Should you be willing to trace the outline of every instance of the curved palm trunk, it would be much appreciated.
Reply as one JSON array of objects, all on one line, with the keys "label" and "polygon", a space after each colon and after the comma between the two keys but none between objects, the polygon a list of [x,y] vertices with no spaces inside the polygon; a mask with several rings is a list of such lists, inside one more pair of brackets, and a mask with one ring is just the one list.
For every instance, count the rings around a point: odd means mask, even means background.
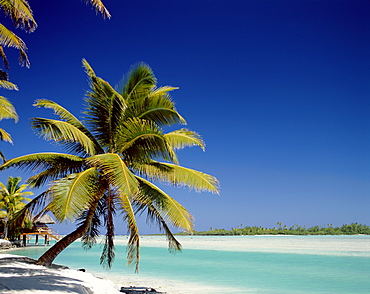
[{"label": "curved palm trunk", "polygon": [[98,201],[95,201],[92,205],[89,210],[86,218],[82,225],[81,225],[74,231],[64,237],[44,253],[35,263],[39,265],[50,266],[54,260],[62,251],[79,238],[80,238],[86,233],[90,226],[96,209],[98,205]]}]

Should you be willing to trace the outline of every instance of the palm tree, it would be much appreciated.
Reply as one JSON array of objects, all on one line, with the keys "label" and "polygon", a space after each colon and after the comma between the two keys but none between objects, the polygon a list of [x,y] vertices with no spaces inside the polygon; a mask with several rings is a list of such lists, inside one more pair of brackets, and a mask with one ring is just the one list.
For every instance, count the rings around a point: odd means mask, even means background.
[{"label": "palm tree", "polygon": [[21,179],[19,176],[14,178],[10,176],[6,186],[0,181],[0,217],[4,219],[4,238],[8,238],[8,230],[9,226],[8,225],[10,221],[12,221],[18,211],[20,211],[31,199],[25,197],[23,196],[29,195],[33,195],[33,193],[28,191],[22,192],[27,188],[27,184],[20,185]]},{"label": "palm tree", "polygon": [[[10,18],[13,23],[15,28],[19,28],[27,32],[32,32],[38,27],[33,15],[32,9],[26,0],[0,0],[0,8],[5,15]],[[9,69],[8,61],[4,49],[8,47],[14,48],[19,51],[19,61],[22,66],[30,67],[30,63],[26,51],[27,51],[27,47],[23,40],[0,22],[0,56],[3,61],[6,68]],[[98,12],[105,18],[110,18],[109,11],[105,7],[101,0],[87,0],[95,9]]]},{"label": "palm tree", "polygon": [[39,153],[22,156],[8,161],[1,166],[1,170],[11,167],[27,168],[38,173],[27,180],[32,187],[38,187],[51,180],[53,181],[50,188],[27,205],[23,212],[35,210],[39,203],[44,204],[42,213],[51,211],[60,223],[67,219],[79,222],[78,227],[58,242],[39,258],[38,264],[50,265],[57,255],[75,240],[82,237],[84,246],[91,247],[96,241],[99,231],[99,227],[104,226],[106,231],[105,242],[100,262],[110,268],[114,258],[114,216],[121,211],[130,236],[128,242],[128,264],[135,262],[137,271],[139,259],[139,233],[135,216],[146,212],[149,221],[156,223],[166,234],[170,250],[180,250],[181,246],[169,229],[169,225],[191,232],[193,228],[193,218],[185,208],[161,189],[155,183],[165,183],[177,186],[185,186],[198,191],[205,190],[218,193],[218,183],[216,178],[202,172],[180,166],[175,151],[188,146],[198,146],[204,149],[204,143],[199,135],[185,128],[165,133],[162,128],[176,124],[186,124],[185,120],[177,111],[169,94],[175,87],[167,86],[156,88],[156,79],[150,67],[142,63],[132,68],[120,90],[113,89],[109,83],[98,77],[88,63],[83,59],[83,64],[90,80],[91,90],[86,94],[84,117],[82,122],[57,103],[47,100],[36,100],[35,107],[51,108],[59,119],[34,118],[31,125],[39,135],[58,144],[66,149],[69,153]]}]

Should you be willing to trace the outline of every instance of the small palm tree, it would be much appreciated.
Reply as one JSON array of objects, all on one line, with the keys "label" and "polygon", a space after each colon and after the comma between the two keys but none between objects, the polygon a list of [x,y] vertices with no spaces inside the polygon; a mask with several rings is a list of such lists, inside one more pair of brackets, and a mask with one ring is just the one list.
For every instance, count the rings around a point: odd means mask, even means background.
[{"label": "small palm tree", "polygon": [[156,185],[156,183],[166,183],[176,186],[185,186],[199,191],[204,190],[218,193],[218,184],[217,179],[202,172],[180,166],[175,150],[190,146],[198,146],[204,149],[204,143],[198,134],[184,128],[166,133],[161,128],[179,123],[186,124],[184,119],[177,111],[168,92],[177,88],[167,86],[156,88],[156,79],[150,67],[145,64],[139,64],[130,71],[122,88],[118,90],[113,89],[110,84],[98,77],[88,63],[83,59],[83,64],[90,80],[91,89],[87,94],[83,121],[79,120],[64,108],[58,104],[49,100],[37,100],[34,106],[53,109],[58,119],[35,118],[31,121],[33,127],[39,135],[64,147],[70,153],[40,153],[27,155],[12,159],[3,164],[0,169],[12,167],[26,168],[39,172],[27,181],[33,187],[38,187],[51,180],[53,181],[50,188],[27,205],[23,212],[32,211],[40,203],[45,203],[43,212],[51,211],[60,223],[67,219],[80,222],[77,228],[58,242],[39,258],[38,264],[50,265],[57,255],[77,238],[82,238],[85,246],[90,247],[95,243],[100,227],[104,226],[106,231],[105,242],[100,262],[110,268],[114,258],[114,216],[121,211],[130,236],[128,242],[128,263],[135,262],[138,269],[140,239],[135,216],[146,212],[149,220],[156,223],[166,234],[171,250],[180,250],[181,246],[169,229],[169,225],[191,232],[193,228],[192,216],[185,208]]},{"label": "small palm tree", "polygon": [[29,195],[33,195],[33,193],[28,191],[22,192],[29,186],[26,184],[20,185],[21,179],[19,176],[14,178],[10,176],[6,186],[0,181],[0,217],[4,219],[4,238],[8,238],[8,230],[9,226],[8,225],[13,219],[20,210],[25,207],[26,203],[32,199],[30,199],[23,196]]}]

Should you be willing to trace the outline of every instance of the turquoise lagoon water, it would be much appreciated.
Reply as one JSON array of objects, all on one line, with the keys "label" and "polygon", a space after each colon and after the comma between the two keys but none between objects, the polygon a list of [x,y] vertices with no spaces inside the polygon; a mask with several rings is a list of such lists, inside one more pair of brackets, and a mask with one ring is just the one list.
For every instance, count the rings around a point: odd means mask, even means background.
[{"label": "turquoise lagoon water", "polygon": [[[126,251],[125,244],[127,237],[117,237],[116,258],[113,268],[109,271],[105,271],[99,264],[99,260],[101,249],[99,245],[88,251],[81,250],[81,243],[77,242],[69,247],[56,259],[54,263],[66,265],[74,269],[83,268],[96,275],[112,279],[120,285],[125,286],[131,285],[157,287],[170,294],[175,293],[264,293],[274,294],[305,293],[327,293],[334,294],[341,293],[352,294],[370,293],[370,236],[270,236],[212,237],[179,237],[184,247],[182,253],[171,254],[166,250],[164,237],[143,237],[142,242],[140,267],[139,274],[135,274],[133,267],[126,267]],[[16,250],[11,253],[37,258],[46,249],[42,246]]]}]

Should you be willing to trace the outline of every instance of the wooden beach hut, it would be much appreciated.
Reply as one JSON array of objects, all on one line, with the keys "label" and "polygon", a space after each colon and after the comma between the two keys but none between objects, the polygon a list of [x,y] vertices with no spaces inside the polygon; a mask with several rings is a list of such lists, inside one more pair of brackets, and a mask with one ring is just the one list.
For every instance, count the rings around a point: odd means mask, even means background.
[{"label": "wooden beach hut", "polygon": [[54,240],[59,240],[59,237],[48,225],[56,224],[55,223],[54,219],[50,216],[46,214],[42,216],[37,218],[33,221],[34,224],[32,228],[33,229],[25,230],[20,234],[22,236],[23,240],[23,246],[26,246],[27,237],[30,235],[35,235],[35,244],[38,244],[39,235],[44,236],[45,239],[44,244],[46,245],[51,238],[56,239]]}]

